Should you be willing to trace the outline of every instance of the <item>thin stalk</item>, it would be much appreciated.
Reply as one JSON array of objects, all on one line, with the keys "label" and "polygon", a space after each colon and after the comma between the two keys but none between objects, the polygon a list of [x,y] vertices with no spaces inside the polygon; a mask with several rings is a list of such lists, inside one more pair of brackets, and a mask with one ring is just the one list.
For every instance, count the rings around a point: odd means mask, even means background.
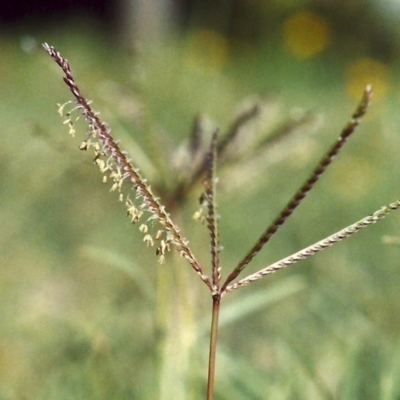
[{"label": "thin stalk", "polygon": [[221,298],[219,294],[213,296],[213,304],[212,315],[211,330],[210,341],[209,360],[208,379],[207,392],[207,400],[213,400],[214,396],[215,367],[216,365],[216,354],[218,331],[218,325],[220,306],[220,302]]}]

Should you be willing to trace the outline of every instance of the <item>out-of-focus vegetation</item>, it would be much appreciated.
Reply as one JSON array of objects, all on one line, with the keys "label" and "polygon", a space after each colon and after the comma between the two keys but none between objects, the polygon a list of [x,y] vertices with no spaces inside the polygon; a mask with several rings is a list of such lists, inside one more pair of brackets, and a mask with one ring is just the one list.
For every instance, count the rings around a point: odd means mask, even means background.
[{"label": "out-of-focus vegetation", "polygon": [[[271,156],[275,160],[255,183],[246,169],[220,175],[219,211],[221,215],[222,268],[225,274],[231,270],[306,177],[349,118],[366,83],[374,84],[375,99],[359,130],[306,200],[248,269],[253,271],[329,235],[400,196],[399,129],[399,58],[394,50],[384,56],[372,46],[382,38],[366,35],[369,24],[361,25],[350,40],[340,28],[347,18],[357,22],[357,13],[349,7],[340,20],[334,9],[278,8],[273,26],[259,26],[264,41],[238,40],[215,27],[195,25],[185,32],[138,44],[139,51],[131,52],[106,40],[101,30],[78,24],[45,30],[6,32],[0,36],[0,117],[2,129],[1,163],[0,374],[0,399],[204,399],[211,298],[198,278],[181,259],[170,257],[165,265],[158,265],[153,249],[146,248],[136,227],[131,226],[114,194],[109,192],[87,154],[78,151],[80,140],[70,139],[55,106],[71,98],[58,70],[39,45],[43,40],[52,44],[68,58],[81,89],[93,104],[149,178],[172,180],[169,174],[170,152],[189,134],[196,113],[207,115],[209,132],[218,125],[223,131],[243,104],[257,97],[267,99],[271,128],[307,109],[324,118],[316,131],[302,131],[292,148]],[[394,214],[384,221],[298,265],[226,296],[223,303],[216,384],[217,399],[399,399],[400,349],[399,263],[400,243],[399,215]],[[202,188],[197,188],[176,217],[203,263],[209,260],[205,228],[191,219]],[[393,49],[399,48],[399,33],[392,25],[393,18],[379,18]],[[77,135],[83,136],[86,127],[77,123]]]}]

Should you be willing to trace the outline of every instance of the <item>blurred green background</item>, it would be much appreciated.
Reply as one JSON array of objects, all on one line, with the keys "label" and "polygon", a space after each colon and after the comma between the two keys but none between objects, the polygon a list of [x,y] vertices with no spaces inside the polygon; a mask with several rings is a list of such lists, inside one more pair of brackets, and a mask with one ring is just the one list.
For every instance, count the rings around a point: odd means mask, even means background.
[{"label": "blurred green background", "polygon": [[[123,2],[110,25],[81,13],[39,18],[6,25],[0,29],[0,115],[3,139],[1,148],[0,399],[205,399],[211,297],[192,269],[172,253],[164,266],[158,264],[153,249],[146,248],[136,226],[130,225],[124,210],[92,164],[92,156],[77,150],[87,127],[78,121],[76,139],[71,139],[57,112],[57,104],[72,99],[60,71],[40,46],[45,41],[55,46],[70,62],[77,83],[114,132],[154,187],[171,188],[177,175],[173,168],[180,144],[189,136],[196,114],[203,115],[207,135],[217,126],[225,133],[239,111],[254,101],[265,102],[263,118],[252,127],[263,135],[311,110],[316,121],[270,152],[267,160],[241,162],[220,174],[219,211],[221,215],[222,269],[226,277],[305,179],[351,117],[367,83],[372,83],[375,91],[372,106],[355,135],[304,202],[248,268],[251,273],[337,231],[398,198],[400,130],[399,97],[400,2],[396,1],[296,1],[191,1],[183,10],[183,2]],[[399,215],[395,215],[304,262],[223,297],[215,399],[400,399]],[[201,261],[207,266],[209,254],[206,228],[192,220],[202,187],[196,187],[174,216]]]}]

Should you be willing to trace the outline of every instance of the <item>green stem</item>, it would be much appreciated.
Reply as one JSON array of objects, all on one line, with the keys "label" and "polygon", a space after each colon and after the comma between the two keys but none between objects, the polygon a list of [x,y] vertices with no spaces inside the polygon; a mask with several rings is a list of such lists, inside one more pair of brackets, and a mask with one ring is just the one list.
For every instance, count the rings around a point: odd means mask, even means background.
[{"label": "green stem", "polygon": [[[193,314],[192,306],[193,302],[192,291],[188,290],[190,287],[188,282],[190,270],[184,268],[184,260],[177,254],[170,254],[174,258],[171,262],[173,270],[166,268],[165,265],[160,265],[159,269],[158,306],[158,313],[157,325],[159,334],[158,351],[158,395],[153,398],[157,400],[167,400],[174,399],[179,400],[189,398],[187,384],[189,372],[189,358],[191,349],[193,345],[194,330],[192,318]],[[179,348],[179,352],[175,350]]]},{"label": "green stem", "polygon": [[211,332],[210,340],[209,363],[208,377],[207,394],[207,400],[213,400],[214,389],[215,371],[216,352],[218,331],[218,323],[220,306],[220,302],[221,298],[219,294],[213,296],[213,306],[212,313]]}]

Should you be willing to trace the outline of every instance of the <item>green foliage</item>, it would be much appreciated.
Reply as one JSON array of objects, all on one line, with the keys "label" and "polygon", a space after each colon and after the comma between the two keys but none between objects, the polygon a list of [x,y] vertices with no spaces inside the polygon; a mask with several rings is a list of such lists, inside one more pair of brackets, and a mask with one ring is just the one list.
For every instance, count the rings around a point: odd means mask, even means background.
[{"label": "green foliage", "polygon": [[[18,98],[13,91],[1,114],[6,138],[2,152],[3,178],[2,249],[4,263],[1,271],[0,392],[2,398],[95,399],[204,398],[209,302],[205,289],[183,261],[170,255],[166,265],[157,265],[153,249],[143,248],[143,235],[129,225],[112,192],[108,193],[88,159],[75,150],[50,106],[67,97],[56,75],[40,55],[13,54],[13,65],[29,61],[30,76],[21,78],[22,72],[8,67],[9,80],[23,79],[25,98]],[[295,398],[396,399],[399,395],[398,335],[398,247],[381,243],[382,235],[398,235],[395,217],[291,269],[227,296],[221,311],[220,344],[217,365],[216,398],[223,399]],[[93,100],[127,148],[143,156],[143,172],[156,171],[165,150],[172,149],[190,132],[193,116],[200,111],[209,114],[226,132],[237,102],[255,89],[231,78],[236,66],[209,79],[185,66],[184,44],[178,43],[150,50],[145,58],[136,62],[145,75],[142,81],[127,85],[126,76],[134,61],[122,57],[120,76],[115,65],[103,64],[104,54],[90,54],[96,46],[89,40],[77,54],[68,54],[86,88],[93,86]],[[293,217],[249,268],[251,273],[340,229],[399,196],[393,184],[398,147],[391,118],[383,122],[374,110],[356,137]],[[234,173],[221,171],[219,201],[221,220],[222,265],[230,272],[299,185],[306,178],[327,143],[337,136],[354,103],[338,104],[334,101],[344,95],[341,86],[335,95],[318,85],[301,89],[295,70],[305,68],[295,65],[284,84],[297,90],[285,89],[281,106],[297,104],[299,100],[318,97],[321,108],[330,110],[316,138],[303,133],[290,158],[283,145],[269,156],[277,160],[252,181],[234,180]],[[197,254],[208,254],[203,228],[191,220],[201,188],[197,187],[186,204],[180,221]],[[269,77],[257,72],[260,87],[270,86]],[[143,120],[135,118],[139,112],[138,103],[147,107]],[[276,126],[286,118],[286,108],[273,120]],[[158,344],[169,343],[161,359]],[[376,178],[357,171],[360,165]],[[249,70],[260,72],[257,65],[249,63]],[[163,176],[154,175],[156,185],[163,181]],[[312,101],[300,104],[307,108],[316,104]],[[21,124],[21,113],[30,119]],[[168,162],[161,171],[168,176]],[[378,109],[386,116],[382,102]],[[159,137],[163,140],[160,154]]]}]

